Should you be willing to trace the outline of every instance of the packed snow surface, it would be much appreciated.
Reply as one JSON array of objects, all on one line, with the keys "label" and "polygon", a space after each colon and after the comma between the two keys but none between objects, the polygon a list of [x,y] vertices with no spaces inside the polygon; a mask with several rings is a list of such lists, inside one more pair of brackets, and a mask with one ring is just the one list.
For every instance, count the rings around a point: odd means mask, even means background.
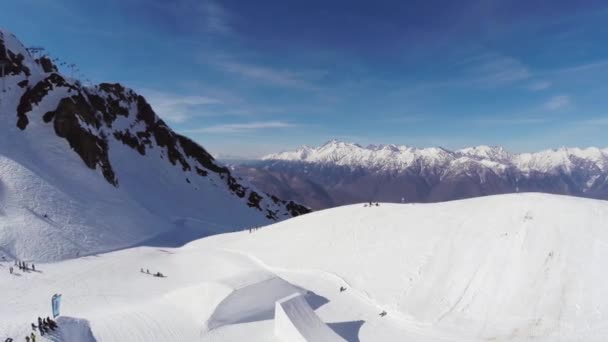
[{"label": "packed snow surface", "polygon": [[342,342],[346,341],[337,334],[323,322],[320,319],[314,312],[304,297],[299,293],[295,293],[276,302],[274,319],[275,323],[275,336],[281,340],[287,342],[306,342],[310,341],[323,342]]},{"label": "packed snow surface", "polygon": [[[204,238],[179,248],[141,247],[53,263],[36,265],[37,271],[7,271],[12,261],[0,262],[0,341],[9,336],[22,341],[37,317],[50,315],[50,298],[55,293],[63,294],[61,329],[52,336],[54,341],[203,341],[279,341],[274,332],[274,307],[277,300],[296,292],[305,294],[306,300],[318,318],[343,339],[352,341],[607,341],[608,335],[608,277],[605,272],[608,261],[608,202],[543,194],[512,194],[433,204],[381,204],[377,206],[352,205],[305,215],[251,232],[247,230]],[[145,272],[161,271],[166,277],[156,277]]]}]

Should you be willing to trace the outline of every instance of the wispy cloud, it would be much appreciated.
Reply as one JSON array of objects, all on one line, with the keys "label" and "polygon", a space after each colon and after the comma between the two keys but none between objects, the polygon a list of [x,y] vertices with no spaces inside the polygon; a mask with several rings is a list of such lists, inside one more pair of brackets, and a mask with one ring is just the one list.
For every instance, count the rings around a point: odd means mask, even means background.
[{"label": "wispy cloud", "polygon": [[608,117],[596,117],[594,118],[593,118],[581,121],[580,123],[584,125],[599,126],[603,126],[608,125]]},{"label": "wispy cloud", "polygon": [[202,133],[218,133],[225,134],[236,133],[240,133],[263,130],[272,129],[277,129],[294,127],[297,125],[282,121],[261,121],[259,122],[236,123],[230,124],[223,124],[200,128],[195,129],[185,130],[182,132],[191,134]]},{"label": "wispy cloud", "polygon": [[539,124],[543,124],[554,120],[550,118],[540,117],[495,117],[493,118],[482,118],[474,119],[473,122],[478,124],[491,125],[522,125]]},{"label": "wispy cloud", "polygon": [[487,86],[498,86],[528,79],[532,76],[531,72],[527,66],[517,59],[512,57],[496,53],[486,53],[475,56],[465,59],[461,64],[464,68],[464,72],[469,78],[471,83],[475,83]]},{"label": "wispy cloud", "polygon": [[171,25],[179,28],[188,32],[219,34],[229,34],[233,32],[232,26],[230,24],[233,15],[221,5],[219,1],[213,0],[173,0],[171,1],[146,1],[146,6],[153,6],[162,12],[164,17],[170,20]]},{"label": "wispy cloud", "polygon": [[552,82],[541,80],[543,81],[537,81],[532,83],[527,86],[527,89],[533,91],[541,91],[549,88],[552,86]]},{"label": "wispy cloud", "polygon": [[296,71],[253,64],[237,62],[230,60],[216,60],[212,63],[224,71],[241,77],[260,82],[277,86],[313,90],[321,89],[313,83],[323,77],[324,72],[315,70],[303,71]]},{"label": "wispy cloud", "polygon": [[551,98],[547,101],[544,103],[543,108],[547,110],[554,111],[563,109],[569,107],[572,103],[570,96],[566,95],[559,95]]},{"label": "wispy cloud", "polygon": [[202,1],[201,6],[202,13],[203,13],[206,20],[206,27],[208,31],[220,33],[230,33],[233,31],[229,23],[231,15],[227,10],[218,3],[210,0],[205,0],[207,1]]},{"label": "wispy cloud", "polygon": [[592,70],[603,68],[608,68],[608,60],[600,60],[598,61],[592,62],[584,64],[568,67],[563,68],[549,71],[549,73],[558,74],[563,74],[574,73]]},{"label": "wispy cloud", "polygon": [[174,123],[183,123],[195,117],[209,115],[208,110],[210,106],[222,104],[221,100],[214,98],[196,95],[182,95],[149,89],[140,89],[139,91],[144,95],[154,110],[161,118]]}]

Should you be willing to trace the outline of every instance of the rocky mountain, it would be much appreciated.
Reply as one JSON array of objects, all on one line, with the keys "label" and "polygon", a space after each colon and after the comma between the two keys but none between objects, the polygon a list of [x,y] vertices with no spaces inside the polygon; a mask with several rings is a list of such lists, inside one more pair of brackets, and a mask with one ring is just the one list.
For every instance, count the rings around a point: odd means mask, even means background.
[{"label": "rocky mountain", "polygon": [[[161,245],[179,244],[204,235],[265,224],[306,213],[310,210],[294,202],[281,200],[235,178],[227,167],[219,163],[202,147],[190,139],[174,132],[154,111],[143,96],[119,84],[104,83],[93,86],[83,86],[79,81],[64,76],[48,57],[35,57],[9,32],[0,29],[0,59],[4,72],[0,97],[0,252],[13,257],[50,260],[122,247],[144,242]],[[39,248],[28,248],[27,244],[34,244]]]},{"label": "rocky mountain", "polygon": [[602,199],[608,199],[608,149],[590,148],[562,148],[534,153],[511,153],[500,147],[479,146],[452,151],[442,148],[420,148],[392,145],[372,145],[364,147],[360,145],[333,140],[319,147],[304,146],[294,151],[271,154],[256,162],[231,166],[235,173],[251,182],[260,188],[270,190],[286,198],[294,199],[318,209],[370,200],[392,202],[435,202],[495,194],[521,192],[542,192]]}]

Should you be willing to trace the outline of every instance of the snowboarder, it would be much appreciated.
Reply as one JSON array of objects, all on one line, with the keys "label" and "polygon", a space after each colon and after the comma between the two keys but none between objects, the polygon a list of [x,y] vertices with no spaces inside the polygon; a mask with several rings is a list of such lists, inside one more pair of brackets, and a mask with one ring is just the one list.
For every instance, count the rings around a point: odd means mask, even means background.
[{"label": "snowboarder", "polygon": [[388,314],[387,313],[386,311],[382,311],[379,315],[380,317],[384,317]]}]

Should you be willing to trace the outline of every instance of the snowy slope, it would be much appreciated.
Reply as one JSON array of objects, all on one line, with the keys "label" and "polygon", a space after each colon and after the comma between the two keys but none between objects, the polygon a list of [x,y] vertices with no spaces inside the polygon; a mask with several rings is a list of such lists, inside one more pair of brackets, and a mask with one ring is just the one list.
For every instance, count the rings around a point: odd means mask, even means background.
[{"label": "snowy slope", "polygon": [[[0,310],[0,338],[24,336],[29,330],[29,323],[38,315],[48,315],[50,295],[59,292],[63,295],[63,319],[70,333],[94,338],[86,341],[262,341],[280,341],[274,334],[274,306],[276,301],[294,292],[304,293],[315,314],[335,332],[348,341],[605,341],[608,337],[608,279],[604,271],[608,253],[608,202],[544,194],[514,194],[435,204],[384,204],[371,208],[355,205],[317,212],[262,228],[252,233],[246,231],[209,237],[176,249],[141,247],[50,264],[36,265],[40,272],[20,272],[12,277],[6,270],[11,262],[0,263],[0,293],[6,310]],[[140,268],[163,272],[167,277],[159,278],[140,272]],[[385,309],[389,315],[381,319],[378,314]],[[70,341],[59,336],[55,341]]]},{"label": "snowy slope", "polygon": [[307,212],[307,208],[262,193],[236,180],[227,168],[218,163],[200,146],[188,139],[173,132],[153,111],[144,98],[118,84],[103,84],[89,88],[60,74],[48,58],[34,59],[11,33],[0,30],[0,59],[7,61],[6,92],[0,92],[0,254],[27,260],[55,260],[122,248],[140,243],[156,245],[175,246],[205,235],[265,224]]},{"label": "snowy slope", "polygon": [[602,270],[608,258],[608,202],[542,194],[517,194],[425,205],[406,205],[388,204],[370,208],[357,205],[322,211],[306,217],[275,225],[253,237],[254,241],[240,240],[233,248],[255,255],[264,262],[280,269],[304,270],[340,279],[350,287],[358,289],[361,298],[377,303],[396,319],[429,327],[468,340],[497,340],[598,341],[607,339],[608,279]]}]

